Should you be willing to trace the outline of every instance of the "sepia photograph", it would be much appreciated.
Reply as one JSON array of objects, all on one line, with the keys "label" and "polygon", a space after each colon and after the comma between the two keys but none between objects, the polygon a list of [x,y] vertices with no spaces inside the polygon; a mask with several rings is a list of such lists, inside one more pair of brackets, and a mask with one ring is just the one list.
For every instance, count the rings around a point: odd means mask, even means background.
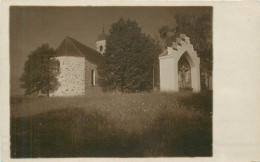
[{"label": "sepia photograph", "polygon": [[213,157],[213,26],[213,6],[205,6],[97,6],[9,6],[9,12],[10,102],[10,158],[58,158],[81,157]]}]

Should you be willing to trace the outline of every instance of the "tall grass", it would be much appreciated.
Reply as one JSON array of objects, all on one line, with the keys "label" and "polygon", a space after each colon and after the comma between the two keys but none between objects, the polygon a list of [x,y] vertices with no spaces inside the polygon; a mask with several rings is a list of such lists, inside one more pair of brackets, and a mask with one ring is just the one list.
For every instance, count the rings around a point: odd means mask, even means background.
[{"label": "tall grass", "polygon": [[190,93],[136,93],[132,94],[126,93],[100,93],[82,97],[52,98],[11,98],[11,154],[13,158],[22,157],[142,157],[175,156],[211,156],[212,152],[212,97],[211,93],[202,93],[198,94]]}]

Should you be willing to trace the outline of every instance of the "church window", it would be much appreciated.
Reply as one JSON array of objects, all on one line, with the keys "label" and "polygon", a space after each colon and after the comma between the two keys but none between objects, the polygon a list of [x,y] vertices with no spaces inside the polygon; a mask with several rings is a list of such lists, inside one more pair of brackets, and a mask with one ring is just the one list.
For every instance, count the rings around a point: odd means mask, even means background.
[{"label": "church window", "polygon": [[95,71],[93,70],[91,70],[91,85],[94,86],[95,86]]},{"label": "church window", "polygon": [[103,46],[101,44],[100,49],[101,53],[103,50]]}]

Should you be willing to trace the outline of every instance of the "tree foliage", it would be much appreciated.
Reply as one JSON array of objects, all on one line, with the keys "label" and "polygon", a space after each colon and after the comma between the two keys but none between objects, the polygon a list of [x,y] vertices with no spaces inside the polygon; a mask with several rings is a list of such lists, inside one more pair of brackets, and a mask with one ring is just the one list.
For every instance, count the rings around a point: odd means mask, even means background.
[{"label": "tree foliage", "polygon": [[200,16],[196,16],[185,14],[178,14],[175,16],[175,20],[176,24],[174,27],[164,26],[163,26],[159,29],[160,37],[164,40],[166,45],[169,46],[171,45],[173,41],[176,41],[176,37],[180,37],[180,34],[184,34],[188,36],[189,37],[191,42],[194,47],[195,51],[197,51],[201,61],[201,72],[204,72],[210,75],[211,75],[212,71],[212,57],[213,53],[212,46],[212,15],[208,13],[206,13]]},{"label": "tree foliage", "polygon": [[25,63],[24,68],[24,73],[23,73],[21,78],[20,79],[21,83],[21,87],[25,89],[25,95],[36,95],[40,92],[49,96],[49,92],[56,89],[58,87],[59,83],[57,77],[56,77],[59,73],[59,61],[58,61],[53,58],[54,54],[55,54],[54,49],[50,48],[48,44],[43,44],[42,46],[38,48],[34,51],[32,51],[28,57],[28,59]]},{"label": "tree foliage", "polygon": [[116,23],[112,24],[109,34],[106,39],[106,51],[104,55],[105,58],[103,63],[99,67],[99,74],[100,76],[99,83],[104,89],[111,90],[117,90],[125,92],[131,92],[151,90],[153,86],[153,68],[155,68],[155,77],[158,81],[158,54],[160,54],[160,46],[156,44],[154,40],[149,36],[141,32],[141,29],[135,21],[127,20],[120,18]]}]

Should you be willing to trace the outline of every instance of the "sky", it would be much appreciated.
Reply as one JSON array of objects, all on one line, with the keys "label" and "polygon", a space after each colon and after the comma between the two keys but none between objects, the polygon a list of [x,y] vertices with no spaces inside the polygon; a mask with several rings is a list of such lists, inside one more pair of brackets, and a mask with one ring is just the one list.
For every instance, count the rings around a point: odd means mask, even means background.
[{"label": "sky", "polygon": [[47,42],[52,47],[56,49],[65,37],[69,36],[81,42],[91,48],[95,49],[95,42],[98,36],[102,31],[103,26],[107,35],[111,25],[122,17],[126,19],[135,20],[142,29],[143,32],[152,36],[157,35],[159,28],[165,25],[175,26],[175,21],[174,16],[179,13],[184,13],[198,16],[207,12],[212,13],[212,8],[200,7],[21,7],[23,6],[17,7],[14,6],[10,8],[10,47],[11,85],[11,95],[22,95],[23,91],[20,87],[20,83],[19,79],[23,72],[23,67],[28,55],[38,47]]}]

